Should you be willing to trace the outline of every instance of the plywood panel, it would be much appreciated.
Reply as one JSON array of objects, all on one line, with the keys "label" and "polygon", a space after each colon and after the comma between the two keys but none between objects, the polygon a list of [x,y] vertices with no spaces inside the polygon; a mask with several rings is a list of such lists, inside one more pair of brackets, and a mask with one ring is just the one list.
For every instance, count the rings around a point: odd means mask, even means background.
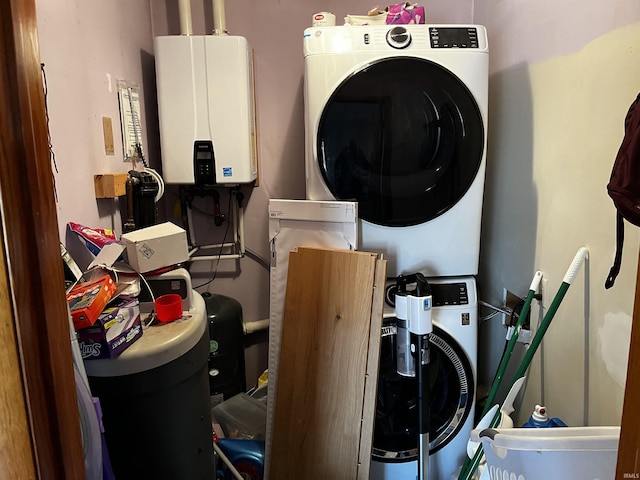
[{"label": "plywood panel", "polygon": [[[273,443],[270,479],[302,478],[309,479],[354,479],[359,477],[368,478],[369,460],[379,353],[379,342],[386,263],[371,253],[324,249],[300,248],[290,256],[283,325],[274,422]],[[368,460],[359,464],[361,456]],[[376,281],[383,283],[375,289]]]}]

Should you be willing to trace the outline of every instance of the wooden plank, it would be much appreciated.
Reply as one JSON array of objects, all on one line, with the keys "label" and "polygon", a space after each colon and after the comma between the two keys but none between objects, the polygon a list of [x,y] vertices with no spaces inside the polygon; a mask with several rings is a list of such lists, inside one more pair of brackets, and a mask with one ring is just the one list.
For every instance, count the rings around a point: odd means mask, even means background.
[{"label": "wooden plank", "polygon": [[[270,478],[275,479],[295,478],[345,480],[358,478],[360,453],[371,449],[372,438],[362,437],[372,428],[376,394],[365,394],[377,385],[377,365],[379,357],[379,343],[381,318],[372,322],[372,314],[381,317],[383,295],[374,286],[386,272],[386,263],[372,253],[324,249],[301,248],[290,254],[277,385]],[[371,417],[363,421],[363,413]],[[377,340],[371,340],[372,331]]]},{"label": "wooden plank", "polygon": [[358,480],[369,480],[369,475],[374,427],[380,352],[382,320],[383,315],[386,280],[386,261],[378,260],[375,277],[374,292],[369,337],[369,348],[365,386],[365,394],[363,407],[357,477]]},{"label": "wooden plank", "polygon": [[628,361],[626,382],[617,461],[616,479],[631,478],[637,478],[640,474],[640,410],[637,405],[640,397],[640,384],[637,380],[640,376],[640,254],[638,262],[630,347]]}]

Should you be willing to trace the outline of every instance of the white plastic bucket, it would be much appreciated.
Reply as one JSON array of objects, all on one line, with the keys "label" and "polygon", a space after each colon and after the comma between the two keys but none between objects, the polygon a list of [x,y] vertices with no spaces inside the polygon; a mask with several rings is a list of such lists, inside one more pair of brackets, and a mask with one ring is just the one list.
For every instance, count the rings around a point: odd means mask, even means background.
[{"label": "white plastic bucket", "polygon": [[616,467],[620,427],[573,427],[533,429],[527,428],[473,430],[470,439],[482,442],[490,478],[494,480],[568,480],[572,479],[589,480],[614,480]]}]

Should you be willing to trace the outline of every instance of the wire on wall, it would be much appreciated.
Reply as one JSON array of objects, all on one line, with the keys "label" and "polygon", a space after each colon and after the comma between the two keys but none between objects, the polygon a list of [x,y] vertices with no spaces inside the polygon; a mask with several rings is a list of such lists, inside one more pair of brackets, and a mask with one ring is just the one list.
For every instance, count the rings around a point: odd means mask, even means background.
[{"label": "wire on wall", "polygon": [[269,260],[268,260],[262,256],[257,252],[247,247],[245,247],[245,251],[247,255],[247,257],[249,257],[253,259],[259,264],[266,268],[268,270],[270,270],[271,265],[270,264]]},{"label": "wire on wall", "polygon": [[478,300],[478,304],[484,307],[488,308],[493,311],[484,317],[480,317],[480,321],[483,322],[489,320],[494,317],[500,314],[504,314],[511,317],[513,315],[513,311],[510,309],[496,306],[482,300]]},{"label": "wire on wall", "polygon": [[[50,131],[50,122],[48,104],[48,87],[45,68],[45,64],[41,62],[41,67],[43,86],[44,101],[45,113],[47,129],[47,137],[50,159],[56,174],[59,174],[58,170],[52,143]],[[58,204],[58,198],[56,185],[55,180],[55,176],[52,170],[52,176],[55,200]]]},{"label": "wire on wall", "polygon": [[212,283],[216,278],[220,262],[221,257],[223,253],[224,245],[226,243],[227,235],[228,235],[231,222],[228,219],[230,218],[232,202],[233,202],[233,191],[229,189],[229,198],[227,214],[227,219],[225,231],[217,258],[215,262],[215,266],[212,277],[204,283],[194,287],[196,289],[204,287]]}]

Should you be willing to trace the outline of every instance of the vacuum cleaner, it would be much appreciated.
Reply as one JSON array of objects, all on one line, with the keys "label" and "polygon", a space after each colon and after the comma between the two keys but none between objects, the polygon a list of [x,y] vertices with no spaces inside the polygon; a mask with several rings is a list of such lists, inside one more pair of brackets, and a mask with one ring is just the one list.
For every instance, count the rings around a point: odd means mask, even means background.
[{"label": "vacuum cleaner", "polygon": [[418,429],[418,480],[428,480],[429,450],[429,369],[430,358],[429,349],[429,336],[433,330],[432,319],[432,296],[430,287],[425,277],[419,273],[406,276],[400,275],[397,279],[397,290],[395,300],[397,323],[397,370],[400,375],[416,377],[417,383]]}]

